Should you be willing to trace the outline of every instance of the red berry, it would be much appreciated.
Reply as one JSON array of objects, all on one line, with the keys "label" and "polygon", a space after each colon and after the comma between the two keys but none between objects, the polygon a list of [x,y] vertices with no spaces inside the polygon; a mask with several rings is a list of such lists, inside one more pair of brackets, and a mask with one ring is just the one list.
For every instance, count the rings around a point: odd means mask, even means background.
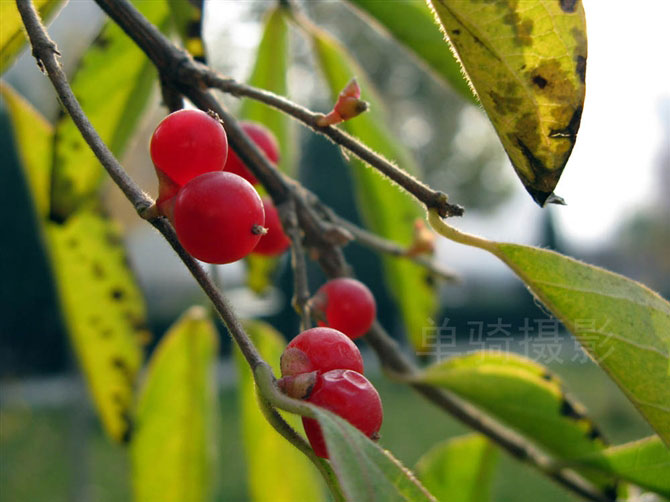
[{"label": "red berry", "polygon": [[322,326],[328,326],[344,333],[351,338],[355,339],[365,334],[370,328],[376,316],[376,305],[374,297],[368,288],[362,282],[349,278],[338,278],[329,281],[319,289],[313,299],[314,313],[320,318],[318,324]]},{"label": "red berry", "polygon": [[[312,392],[306,400],[313,404],[324,408],[343,418],[370,438],[375,438],[381,426],[383,417],[382,403],[378,393],[371,383],[362,374],[349,370],[336,369],[322,374],[318,376]],[[317,456],[328,459],[328,454],[325,441],[320,426],[316,420],[303,417],[303,426],[308,439]]]},{"label": "red berry", "polygon": [[262,197],[265,213],[265,225],[267,229],[267,233],[263,235],[254,249],[253,253],[269,256],[274,256],[283,253],[291,244],[291,242],[284,232],[278,211],[271,199],[267,197]]},{"label": "red berry", "polygon": [[247,181],[236,175],[220,171],[203,174],[188,182],[177,194],[173,210],[174,218],[174,226],[179,240],[186,250],[197,259],[210,263],[222,264],[236,261],[248,254],[257,244],[262,234],[264,222],[264,211],[260,197],[252,186]]},{"label": "red berry", "polygon": [[[159,173],[159,183],[162,174],[179,187],[183,186],[189,181],[197,176],[207,172],[223,170],[228,154],[228,145],[226,133],[220,122],[203,111],[191,109],[183,109],[168,115],[157,127],[153,134],[150,144],[150,154],[156,169]],[[161,188],[161,199],[165,199],[170,195]]]},{"label": "red berry", "polygon": [[[241,127],[259,148],[264,152],[267,157],[273,164],[277,164],[279,160],[279,149],[277,141],[273,133],[263,125],[251,122],[242,122]],[[248,181],[253,185],[258,184],[258,180],[248,169],[234,151],[230,150],[224,170],[239,175]]]},{"label": "red berry", "polygon": [[292,376],[313,371],[324,372],[337,369],[349,369],[363,374],[363,362],[360,352],[352,340],[339,331],[329,328],[313,328],[302,332],[288,344],[281,358],[281,370],[282,376]]}]

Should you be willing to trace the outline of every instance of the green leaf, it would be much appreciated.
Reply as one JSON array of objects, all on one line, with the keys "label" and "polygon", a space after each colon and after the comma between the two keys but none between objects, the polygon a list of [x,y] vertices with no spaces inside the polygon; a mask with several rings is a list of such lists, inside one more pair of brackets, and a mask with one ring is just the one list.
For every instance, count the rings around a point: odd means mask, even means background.
[{"label": "green leaf", "polygon": [[[114,23],[109,21],[81,61],[72,82],[72,87],[85,112],[102,139],[117,157],[121,155],[146,105],[156,78],[156,72],[144,54],[126,34]],[[96,197],[100,183],[105,177],[103,169],[68,115],[62,115],[57,124],[52,189],[52,216],[59,221],[63,221],[82,204]],[[166,1],[137,2],[137,6],[148,19],[157,26],[164,26],[169,20]]]},{"label": "green leaf", "polygon": [[326,442],[330,462],[337,476],[347,500],[359,502],[392,502],[396,501],[419,502],[426,501],[437,502],[435,498],[424,488],[411,471],[406,468],[389,452],[380,447],[343,419],[322,408],[312,406],[312,410],[320,425]]},{"label": "green leaf", "polygon": [[358,8],[358,12],[368,17],[370,26],[394,38],[411,52],[428,68],[431,73],[448,84],[473,104],[477,102],[467,80],[464,76],[460,64],[451,52],[445,49],[443,36],[429,7],[424,2],[413,0],[398,0],[391,2],[381,2],[377,0],[348,0],[352,4]]},{"label": "green leaf", "polygon": [[[20,15],[14,1],[2,1],[0,4],[0,75],[9,67],[23,47],[27,42]],[[41,18],[46,21],[53,15],[63,0],[36,0],[32,3],[37,8]]]},{"label": "green leaf", "polygon": [[[7,106],[12,124],[16,145],[30,189],[33,202],[38,213],[42,218],[48,215],[51,160],[53,148],[53,127],[29,103],[10,87],[0,81],[0,95]],[[0,8],[4,9],[5,3],[1,3]]]},{"label": "green leaf", "polygon": [[491,500],[491,489],[492,479],[498,458],[498,450],[484,437],[478,434],[469,435],[453,438],[436,445],[419,459],[415,470],[419,478],[427,488],[442,502],[487,502]]},{"label": "green leaf", "polygon": [[609,474],[670,498],[670,451],[656,435],[641,440],[609,448],[603,451],[578,460],[578,465],[590,467],[605,473]]},{"label": "green leaf", "polygon": [[518,176],[538,204],[543,205],[551,196],[575,143],[584,101],[587,42],[584,11],[580,0],[538,0],[531,2],[512,0],[485,2],[454,0],[430,0],[447,37],[463,65],[479,98],[494,126]]},{"label": "green leaf", "polygon": [[[358,138],[373,150],[396,162],[411,173],[416,174],[417,169],[412,158],[386,126],[389,122],[380,99],[363,71],[349,56],[339,43],[323,32],[314,29],[310,31],[317,57],[330,88],[334,100],[352,77],[356,76],[361,88],[361,98],[370,103],[370,110],[355,118],[344,123],[342,127]],[[358,159],[353,157],[349,160],[356,187],[358,207],[368,228],[377,233],[402,245],[408,245],[412,240],[414,221],[423,214],[416,202],[407,194],[390,186],[390,181]],[[390,291],[398,305],[406,330],[413,345],[418,349],[423,349],[423,330],[438,306],[432,279],[424,268],[408,260],[400,260],[395,257],[383,256],[383,263]]]},{"label": "green leaf", "polygon": [[613,379],[666,443],[670,444],[670,303],[643,285],[625,277],[548,250],[513,244],[494,242],[463,233],[449,226],[435,213],[430,212],[430,223],[436,231],[453,240],[489,251],[509,266],[527,286],[533,295],[541,301],[566,327],[580,342],[585,350]]},{"label": "green leaf", "polygon": [[[251,370],[239,350],[235,350],[235,357],[239,378],[238,390],[240,402],[242,430],[245,450],[250,501],[263,502],[267,501],[278,502],[312,501],[317,502],[325,499],[317,471],[303,454],[274,430],[264,417],[257,401],[256,390]],[[279,360],[285,345],[282,336],[269,325],[258,321],[245,322],[245,329],[265,360],[275,368],[279,368]],[[301,430],[299,416],[284,414],[284,419],[296,429]]]},{"label": "green leaf", "polygon": [[[283,96],[287,95],[288,89],[286,76],[289,68],[289,44],[287,24],[282,7],[275,7],[268,10],[262,38],[257,51],[255,63],[248,84],[267,90]],[[242,104],[239,116],[245,120],[261,123],[274,133],[278,141],[280,152],[279,169],[293,177],[297,174],[295,134],[293,124],[288,116],[256,100],[246,99]],[[277,258],[251,254],[247,259],[248,271],[248,285],[254,292],[264,292],[271,283],[278,264]]]},{"label": "green leaf", "polygon": [[562,458],[574,458],[605,448],[600,433],[591,420],[586,417],[584,408],[566,395],[561,381],[543,366],[529,359],[512,353],[485,351],[479,351],[461,356],[453,357],[429,367],[411,380],[448,389],[462,398],[475,404],[497,419],[509,425],[547,450]]},{"label": "green leaf", "polygon": [[46,227],[52,261],[52,269],[56,277],[62,306],[71,340],[104,426],[110,436],[117,440],[127,441],[131,433],[130,412],[132,405],[136,375],[142,360],[141,341],[147,339],[144,302],[128,264],[118,228],[106,217],[91,210],[83,210],[73,214],[63,225],[47,222]]},{"label": "green leaf", "polygon": [[132,470],[135,502],[204,502],[213,498],[217,448],[218,408],[215,369],[218,346],[217,333],[212,323],[207,319],[205,310],[194,306],[168,332],[157,347],[150,362],[145,381],[137,406],[135,434],[131,446]]}]

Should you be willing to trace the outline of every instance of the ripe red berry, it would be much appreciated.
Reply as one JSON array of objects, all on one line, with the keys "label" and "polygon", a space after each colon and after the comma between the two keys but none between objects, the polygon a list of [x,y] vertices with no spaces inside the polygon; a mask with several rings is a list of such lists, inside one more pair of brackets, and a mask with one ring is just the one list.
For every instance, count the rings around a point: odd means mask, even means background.
[{"label": "ripe red berry", "polygon": [[256,191],[247,181],[236,175],[220,171],[202,174],[189,182],[177,193],[173,211],[175,229],[179,240],[186,250],[197,259],[210,263],[220,264],[233,262],[245,256],[255,247],[263,232],[264,216],[262,201]]},{"label": "ripe red berry", "polygon": [[267,229],[267,234],[263,235],[254,249],[253,253],[269,256],[273,256],[281,254],[290,246],[291,242],[284,232],[279,215],[278,211],[271,199],[267,197],[262,198],[265,214],[265,226]]},{"label": "ripe red berry", "polygon": [[[228,145],[226,133],[220,122],[203,111],[191,109],[183,109],[168,115],[157,127],[153,134],[150,144],[150,154],[159,176],[159,181],[162,185],[161,176],[166,177],[179,187],[183,186],[189,181],[197,176],[207,172],[223,170],[228,154]],[[165,199],[169,195],[161,188],[161,199]]]},{"label": "ripe red berry", "polygon": [[328,326],[344,333],[351,338],[355,339],[365,334],[370,328],[376,316],[376,305],[374,297],[368,288],[362,282],[349,278],[338,278],[329,281],[318,290],[313,299],[314,312],[317,317],[319,326]]},{"label": "ripe red berry", "polygon": [[315,371],[322,372],[338,369],[349,369],[363,374],[363,362],[360,352],[354,343],[347,336],[336,330],[329,328],[313,328],[304,331],[294,338],[287,346],[281,358],[281,370],[282,376],[292,376]]},{"label": "ripe red berry", "polygon": [[[242,122],[241,127],[260,149],[264,152],[267,157],[273,164],[277,164],[279,160],[279,147],[276,139],[273,133],[263,125],[251,122]],[[248,169],[234,151],[230,150],[224,170],[239,175],[254,185],[259,182],[255,177]]]},{"label": "ripe red berry", "polygon": [[[315,405],[325,408],[346,420],[368,437],[375,438],[381,426],[383,417],[382,403],[378,393],[371,383],[362,374],[349,370],[337,369],[318,375],[315,386],[306,400]],[[320,426],[316,420],[303,417],[303,426],[308,439],[317,456],[328,459],[327,447]]]}]

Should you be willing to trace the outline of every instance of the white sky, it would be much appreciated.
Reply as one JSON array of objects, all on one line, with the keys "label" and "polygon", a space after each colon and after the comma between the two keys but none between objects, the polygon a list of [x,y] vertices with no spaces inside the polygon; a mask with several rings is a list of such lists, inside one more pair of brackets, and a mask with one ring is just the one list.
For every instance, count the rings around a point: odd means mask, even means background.
[{"label": "white sky", "polygon": [[662,128],[661,103],[666,99],[665,114],[670,113],[670,23],[670,0],[639,0],[633,3],[622,0],[584,0],[587,20],[588,38],[587,93],[582,122],[575,148],[556,191],[568,201],[568,207],[556,208],[555,214],[563,233],[575,244],[585,246],[596,245],[610,237],[628,209],[645,205],[649,197],[658,197],[657,174],[659,151],[669,146],[668,130]]}]

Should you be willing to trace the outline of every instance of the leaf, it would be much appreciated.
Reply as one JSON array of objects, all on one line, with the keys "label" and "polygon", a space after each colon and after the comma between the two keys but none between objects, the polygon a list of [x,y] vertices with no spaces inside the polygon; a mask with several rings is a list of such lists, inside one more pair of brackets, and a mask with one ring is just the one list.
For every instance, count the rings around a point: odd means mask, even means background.
[{"label": "leaf", "polygon": [[427,67],[431,73],[448,84],[473,104],[477,101],[464,75],[460,64],[451,52],[444,48],[444,38],[434,17],[426,3],[414,0],[397,0],[393,2],[381,2],[377,0],[349,0],[349,3],[358,8],[358,12],[368,18],[372,27],[394,38],[414,55]]},{"label": "leaf", "polygon": [[[250,500],[260,502],[270,501],[275,502],[316,501],[325,500],[317,472],[305,456],[272,428],[263,415],[259,405],[251,371],[239,350],[235,350],[235,357],[239,379],[238,390],[240,402],[242,430],[244,443]],[[245,324],[245,329],[265,360],[275,368],[279,368],[279,360],[285,345],[282,336],[269,325],[259,321],[250,321]],[[297,416],[286,414],[283,418],[295,428],[301,430],[300,421]]]},{"label": "leaf", "polygon": [[587,42],[584,11],[580,0],[539,0],[532,2],[513,0],[486,2],[454,0],[430,0],[446,36],[456,52],[518,175],[536,202],[542,206],[549,200],[575,143],[584,101]]},{"label": "leaf", "polygon": [[[372,149],[395,161],[404,168],[415,174],[417,170],[412,158],[386,127],[388,120],[381,102],[364,72],[349,56],[339,43],[323,32],[313,28],[310,32],[319,62],[329,85],[334,100],[352,77],[356,76],[362,91],[361,99],[370,102],[370,111],[342,124],[344,128]],[[420,208],[406,193],[390,186],[390,181],[355,157],[349,159],[357,193],[358,207],[368,228],[374,232],[403,245],[408,245],[412,240],[414,221],[422,215]],[[400,260],[395,257],[383,256],[383,263],[390,291],[399,307],[409,338],[416,349],[424,349],[423,328],[437,309],[437,301],[431,276],[424,268],[408,260]]]},{"label": "leaf", "polygon": [[107,218],[90,210],[80,211],[63,226],[47,220],[49,198],[50,164],[53,141],[53,130],[45,120],[9,87],[1,86],[1,91],[10,111],[15,138],[22,163],[40,219],[40,227],[45,236],[51,264],[59,292],[59,298],[70,337],[104,427],[110,436],[117,440],[128,439],[130,432],[130,409],[133,397],[133,384],[142,359],[140,339],[146,339],[144,302],[128,266],[118,230]]},{"label": "leaf", "polygon": [[435,498],[424,488],[414,475],[387,451],[380,447],[343,419],[322,408],[312,406],[312,410],[320,425],[325,439],[331,464],[339,480],[346,499],[350,501],[363,502],[391,502],[398,501],[417,502],[428,501],[437,502]]},{"label": "leaf", "polygon": [[442,221],[436,213],[430,212],[430,223],[436,231],[453,240],[487,250],[503,261],[516,273],[529,289],[565,326],[580,342],[585,351],[608,373],[666,443],[670,444],[670,303],[643,285],[625,277],[548,250],[513,244],[493,242],[457,231]]},{"label": "leaf", "polygon": [[[156,78],[156,71],[144,54],[126,34],[114,23],[110,21],[105,26],[83,58],[72,81],[72,87],[85,112],[102,139],[117,157],[121,155],[145,107]],[[53,171],[51,216],[56,220],[63,221],[84,202],[96,196],[100,183],[105,177],[104,171],[69,116],[62,115],[56,127],[56,142]],[[164,0],[147,2],[137,2],[137,6],[152,23],[163,27],[169,20],[167,6]]]},{"label": "leaf", "polygon": [[444,388],[473,403],[500,421],[504,422],[552,453],[562,458],[574,458],[605,448],[600,433],[592,421],[586,417],[585,409],[565,394],[561,381],[544,367],[527,358],[512,353],[487,351],[478,351],[466,355],[453,357],[429,367],[411,380]]},{"label": "leaf", "polygon": [[427,488],[442,502],[487,502],[491,500],[491,485],[494,472],[498,459],[498,451],[485,437],[478,434],[471,434],[464,436],[456,437],[436,445],[419,459],[415,470],[419,478]]},{"label": "leaf", "polygon": [[[283,96],[287,95],[288,89],[286,76],[289,68],[289,45],[287,24],[281,7],[268,9],[262,38],[257,51],[255,63],[248,84],[267,90]],[[242,102],[240,117],[245,120],[261,123],[275,134],[280,150],[279,169],[293,177],[297,174],[295,134],[292,122],[287,115],[258,101],[247,99]],[[248,286],[257,293],[265,291],[272,282],[272,277],[280,261],[276,258],[252,254],[247,258],[248,272]]]},{"label": "leaf", "polygon": [[201,502],[212,500],[217,448],[218,408],[215,372],[218,343],[216,331],[203,308],[195,307],[188,311],[167,333],[156,348],[150,363],[138,403],[136,417],[136,431],[131,446],[132,471],[135,502]]},{"label": "leaf", "polygon": [[[51,159],[53,147],[53,129],[46,119],[35,110],[28,102],[9,86],[0,81],[0,95],[7,106],[12,124],[16,145],[30,189],[32,198],[38,214],[44,218],[48,214]],[[0,8],[5,9],[5,3],[0,3]]]},{"label": "leaf", "polygon": [[204,0],[167,0],[170,8],[171,18],[174,25],[183,43],[185,49],[196,59],[200,61],[205,61],[205,50],[201,34],[202,30],[202,9]]},{"label": "leaf", "polygon": [[145,326],[145,308],[143,299],[128,265],[118,228],[104,216],[91,210],[83,210],[74,214],[63,225],[47,222],[46,226],[52,262],[52,269],[56,277],[62,306],[71,340],[106,431],[113,439],[127,441],[131,433],[131,410],[135,381],[142,357],[141,344],[148,336]]},{"label": "leaf", "polygon": [[578,460],[578,465],[590,467],[632,483],[670,498],[670,451],[656,435],[641,440],[609,448],[603,451]]},{"label": "leaf", "polygon": [[[4,73],[6,69],[10,66],[18,54],[27,42],[21,18],[14,1],[2,1],[0,4],[0,74]],[[43,20],[47,21],[56,11],[62,2],[62,0],[34,0],[34,5]]]}]

